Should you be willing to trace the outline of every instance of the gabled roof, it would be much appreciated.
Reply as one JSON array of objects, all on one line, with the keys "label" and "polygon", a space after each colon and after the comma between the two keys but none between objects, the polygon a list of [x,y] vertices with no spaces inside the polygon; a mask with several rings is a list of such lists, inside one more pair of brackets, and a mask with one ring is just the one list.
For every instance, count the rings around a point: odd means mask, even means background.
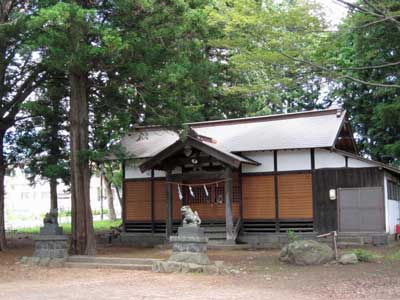
[{"label": "gabled roof", "polygon": [[158,127],[153,127],[145,128],[141,127],[143,128],[138,128],[125,136],[121,140],[121,144],[125,149],[129,155],[135,158],[147,158],[152,157],[161,151],[174,143],[179,140],[179,136],[176,132]]},{"label": "gabled roof", "polygon": [[182,150],[187,146],[189,146],[199,150],[207,154],[232,167],[237,168],[243,163],[254,165],[258,164],[257,162],[253,161],[232,153],[221,148],[217,148],[211,143],[202,141],[194,137],[188,136],[185,142],[179,139],[172,144],[144,162],[140,166],[141,172],[154,168],[162,163],[170,157]]},{"label": "gabled roof", "polygon": [[[212,146],[225,152],[235,153],[252,151],[293,149],[334,147],[345,120],[345,111],[338,109],[329,109],[304,112],[225,120],[192,123],[188,124],[197,135],[207,137],[213,141]],[[128,153],[137,158],[150,158],[180,139],[178,134],[173,131],[154,126],[152,127],[139,127],[122,139],[121,143]]]},{"label": "gabled roof", "polygon": [[275,115],[251,118],[211,122],[194,123],[190,124],[191,128],[199,134],[211,137],[226,148],[233,152],[240,152],[266,150],[274,150],[312,148],[333,147],[339,132],[344,122],[345,113],[336,109],[317,111],[279,115]]}]

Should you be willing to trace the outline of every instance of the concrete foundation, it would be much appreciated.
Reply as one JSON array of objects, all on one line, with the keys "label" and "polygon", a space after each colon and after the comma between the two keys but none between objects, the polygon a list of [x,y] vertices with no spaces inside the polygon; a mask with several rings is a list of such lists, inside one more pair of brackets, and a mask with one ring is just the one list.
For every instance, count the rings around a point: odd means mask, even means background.
[{"label": "concrete foundation", "polygon": [[[141,233],[137,233],[121,232],[119,239],[120,244],[129,245],[143,247],[153,247],[159,245],[165,244],[166,242],[165,234],[161,234]],[[113,240],[113,243],[117,241]]]},{"label": "concrete foundation", "polygon": [[[248,244],[252,248],[280,249],[281,248],[288,243],[288,235],[285,233],[267,233],[265,234],[240,234],[237,239],[238,243]],[[298,239],[306,240],[310,240],[316,239],[317,235],[316,233],[295,233]]]}]

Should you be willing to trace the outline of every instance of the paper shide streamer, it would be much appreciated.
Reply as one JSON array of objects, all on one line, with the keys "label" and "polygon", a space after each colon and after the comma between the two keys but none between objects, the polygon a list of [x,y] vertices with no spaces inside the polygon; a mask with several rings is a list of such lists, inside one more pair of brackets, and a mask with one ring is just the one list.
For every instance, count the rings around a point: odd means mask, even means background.
[{"label": "paper shide streamer", "polygon": [[182,202],[183,199],[183,196],[180,185],[178,185],[178,192],[179,198]]}]

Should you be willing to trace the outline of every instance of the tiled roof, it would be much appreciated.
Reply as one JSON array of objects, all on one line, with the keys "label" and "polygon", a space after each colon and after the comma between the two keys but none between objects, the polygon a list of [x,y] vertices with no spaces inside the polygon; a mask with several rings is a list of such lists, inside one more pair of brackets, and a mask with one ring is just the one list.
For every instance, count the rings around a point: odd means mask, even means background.
[{"label": "tiled roof", "polygon": [[[213,147],[221,149],[225,152],[241,152],[267,150],[275,150],[309,148],[333,147],[337,136],[342,126],[346,112],[335,109],[323,110],[288,114],[257,117],[194,123],[187,124],[198,134],[210,138],[213,142]],[[170,130],[166,130],[158,127],[143,127],[136,130],[122,139],[122,144],[130,154],[138,158],[147,158],[153,156],[178,140],[179,138],[178,134]]]}]

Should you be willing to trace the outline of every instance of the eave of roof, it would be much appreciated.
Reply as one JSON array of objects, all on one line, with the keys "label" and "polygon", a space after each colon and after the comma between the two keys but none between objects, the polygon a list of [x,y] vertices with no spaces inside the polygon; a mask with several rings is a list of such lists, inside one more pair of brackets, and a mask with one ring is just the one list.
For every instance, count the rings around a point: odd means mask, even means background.
[{"label": "eave of roof", "polygon": [[348,157],[356,159],[362,161],[372,163],[378,164],[376,165],[386,170],[397,174],[400,175],[400,169],[397,168],[374,160],[365,158],[361,156],[348,152],[339,149],[333,148],[332,147],[332,151],[336,152]]},{"label": "eave of roof", "polygon": [[[328,109],[303,112],[224,120],[191,123],[187,123],[190,127],[190,136],[196,137],[204,143],[210,143],[212,147],[234,155],[241,152],[279,150],[317,148],[334,147],[336,138],[344,122],[345,111],[338,109]],[[121,143],[132,156],[139,158],[150,158],[167,148],[179,139],[179,135],[173,130],[158,126],[136,126],[135,130],[122,139]],[[140,138],[143,134],[144,138]]]}]

